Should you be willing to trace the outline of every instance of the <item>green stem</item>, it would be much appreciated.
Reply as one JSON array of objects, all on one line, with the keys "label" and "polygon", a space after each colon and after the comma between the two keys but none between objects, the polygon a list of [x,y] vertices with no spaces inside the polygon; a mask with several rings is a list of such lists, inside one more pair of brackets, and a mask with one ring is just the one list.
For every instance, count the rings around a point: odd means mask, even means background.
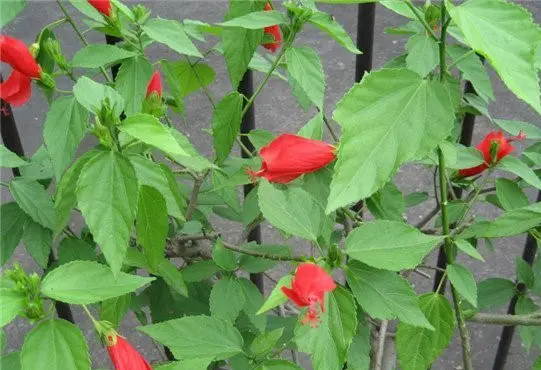
[{"label": "green stem", "polygon": [[451,290],[454,303],[456,316],[461,340],[464,366],[464,370],[473,370],[471,347],[470,338],[466,322],[464,318],[460,304],[460,299],[456,290],[452,284],[451,286]]},{"label": "green stem", "polygon": [[473,195],[474,196],[468,196],[467,200],[468,199],[469,199],[462,217],[456,222],[457,227],[465,218],[466,218],[469,212],[482,192],[491,176],[492,172],[494,171],[493,167],[490,167],[483,181],[480,186],[477,187]]},{"label": "green stem", "polygon": [[86,313],[88,315],[96,329],[97,331],[99,327],[101,327],[97,321],[95,320],[93,316],[90,312],[86,306],[87,305],[83,305],[85,304],[81,305]]},{"label": "green stem", "polygon": [[63,18],[56,20],[43,27],[44,29],[46,28],[51,30],[57,27],[58,27],[68,21],[66,18]]},{"label": "green stem", "polygon": [[431,37],[433,39],[437,42],[440,40],[434,31],[426,21],[423,14],[419,11],[411,1],[412,0],[404,0],[406,4],[412,11],[417,18],[427,31],[428,33]]},{"label": "green stem", "polygon": [[304,262],[308,259],[304,257],[295,257],[281,256],[268,253],[259,252],[245,249],[225,242],[223,242],[223,246],[228,249],[241,253],[252,256],[257,257],[279,261],[289,261]]},{"label": "green stem", "polygon": [[440,18],[440,22],[442,22],[441,34],[439,43],[440,61],[440,81],[443,81],[443,79],[447,70],[446,61],[446,44],[447,28],[450,22],[445,21],[446,13],[445,2],[442,0],[440,5],[441,11]]},{"label": "green stem", "polygon": [[447,280],[446,278],[447,274],[447,270],[445,270],[441,278],[437,288],[436,292],[438,295],[440,291],[443,286],[443,285]]},{"label": "green stem", "polygon": [[[64,14],[66,18],[66,19],[70,24],[78,36],[81,41],[85,46],[89,45],[86,39],[77,26],[65,8],[62,4],[60,0],[56,0],[57,3]],[[107,82],[112,83],[113,81],[109,75],[107,73],[104,67],[102,65],[100,68],[101,72],[104,76],[107,81]]]}]

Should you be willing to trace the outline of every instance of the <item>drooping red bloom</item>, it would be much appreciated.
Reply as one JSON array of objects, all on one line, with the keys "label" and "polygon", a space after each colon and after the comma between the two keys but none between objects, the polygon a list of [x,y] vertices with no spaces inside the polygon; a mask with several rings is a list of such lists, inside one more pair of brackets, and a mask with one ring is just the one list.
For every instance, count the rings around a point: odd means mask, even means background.
[{"label": "drooping red bloom", "polygon": [[31,95],[31,78],[40,79],[41,69],[26,46],[21,40],[5,35],[0,35],[0,61],[9,64],[13,70],[11,74],[6,81],[0,84],[0,98],[15,106],[19,106],[25,104],[29,99]]},{"label": "drooping red bloom", "polygon": [[[271,52],[275,52],[280,46],[282,41],[282,37],[281,32],[279,25],[272,25],[274,26],[265,27],[264,30],[264,34],[272,36],[274,38],[274,42],[262,44],[263,47],[271,51]],[[270,3],[266,3],[264,10],[267,11],[273,10],[273,9]]]},{"label": "drooping red bloom", "polygon": [[295,276],[292,280],[292,288],[282,287],[282,292],[299,307],[308,307],[308,311],[302,321],[303,324],[310,323],[311,327],[316,327],[321,321],[319,312],[325,312],[324,298],[326,293],[335,289],[336,285],[332,278],[324,269],[317,265],[310,263],[305,263],[298,266]]},{"label": "drooping red bloom", "polygon": [[327,165],[335,159],[335,148],[331,145],[322,141],[309,139],[295,135],[289,134],[282,134],[275,139],[267,146],[263,147],[260,151],[260,155],[263,160],[260,170],[256,172],[249,170],[250,175],[257,177],[265,177],[268,181],[276,183],[287,183],[307,173],[313,172]]},{"label": "drooping red bloom", "polygon": [[512,152],[514,148],[510,143],[516,140],[521,140],[526,137],[522,131],[516,136],[505,138],[502,131],[497,132],[493,131],[488,133],[485,137],[475,148],[480,151],[483,156],[485,162],[475,167],[459,170],[458,174],[462,177],[469,177],[477,175],[481,173],[489,167],[492,161],[491,152],[492,143],[496,143],[498,147],[495,160],[497,162]]},{"label": "drooping red bloom", "polygon": [[109,17],[111,14],[112,8],[110,0],[88,0],[89,3],[104,16]]},{"label": "drooping red bloom", "polygon": [[146,95],[147,99],[152,93],[156,93],[160,98],[162,95],[162,84],[160,75],[158,71],[154,71],[153,75],[148,84],[147,89]]},{"label": "drooping red bloom", "polygon": [[152,370],[152,368],[140,353],[134,348],[133,348],[129,342],[112,330],[105,338],[108,352],[115,369],[118,370]]}]

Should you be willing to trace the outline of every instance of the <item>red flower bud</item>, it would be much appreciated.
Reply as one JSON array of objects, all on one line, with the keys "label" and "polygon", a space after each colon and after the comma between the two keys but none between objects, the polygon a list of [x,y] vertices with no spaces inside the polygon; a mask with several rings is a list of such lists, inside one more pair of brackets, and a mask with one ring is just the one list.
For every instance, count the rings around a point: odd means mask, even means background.
[{"label": "red flower bud", "polygon": [[[280,29],[279,25],[272,25],[274,26],[265,27],[264,30],[264,34],[272,36],[274,38],[274,42],[262,44],[263,47],[271,51],[271,52],[275,52],[280,46],[282,41],[281,29]],[[270,3],[266,3],[264,10],[267,11],[273,10],[273,9]]]},{"label": "red flower bud", "polygon": [[109,17],[111,14],[112,8],[110,0],[88,0],[89,3],[104,16]]},{"label": "red flower bud", "polygon": [[137,350],[132,347],[129,342],[112,330],[105,338],[108,352],[115,369],[118,370],[152,370],[151,366],[148,363]]},{"label": "red flower bud", "polygon": [[249,170],[250,174],[255,177],[265,177],[268,181],[276,183],[287,183],[297,178],[306,173],[313,172],[327,165],[336,158],[334,153],[335,149],[333,146],[322,141],[309,139],[291,134],[282,134],[271,142],[268,146],[261,148],[260,155],[263,160],[260,170],[256,172]]},{"label": "red flower bud", "polygon": [[299,307],[309,307],[308,311],[302,321],[303,324],[310,323],[311,327],[316,327],[320,321],[319,309],[323,313],[325,309],[324,298],[326,292],[330,292],[336,288],[336,285],[331,277],[324,269],[317,265],[310,263],[305,263],[298,266],[295,276],[292,280],[292,288],[282,287],[282,292]]},{"label": "red flower bud", "polygon": [[148,98],[152,93],[156,93],[160,98],[162,95],[162,84],[160,75],[158,71],[154,71],[153,75],[148,84],[147,89],[146,97]]},{"label": "red flower bud", "polygon": [[24,43],[20,40],[4,35],[0,35],[0,61],[9,64],[13,70],[11,74],[5,82],[0,83],[0,98],[15,106],[19,106],[25,104],[31,96],[31,78],[40,79],[41,70],[39,66]]},{"label": "red flower bud", "polygon": [[481,173],[490,166],[492,159],[491,148],[494,142],[497,146],[497,151],[495,159],[496,163],[509,154],[515,149],[510,143],[518,139],[521,140],[526,137],[522,131],[516,136],[508,138],[505,138],[502,131],[494,132],[494,131],[488,133],[485,137],[475,148],[480,151],[483,156],[485,163],[479,165],[475,167],[459,170],[458,174],[462,177],[469,177],[477,175]]}]

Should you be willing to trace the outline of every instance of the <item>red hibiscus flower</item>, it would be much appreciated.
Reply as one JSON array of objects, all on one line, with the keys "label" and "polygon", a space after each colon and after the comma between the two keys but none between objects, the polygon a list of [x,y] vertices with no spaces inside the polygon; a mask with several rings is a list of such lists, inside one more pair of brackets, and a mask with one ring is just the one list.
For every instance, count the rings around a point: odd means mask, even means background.
[{"label": "red hibiscus flower", "polygon": [[151,366],[148,363],[137,350],[132,347],[131,344],[113,330],[111,330],[105,337],[108,352],[115,369],[118,370],[152,370]]},{"label": "red hibiscus flower", "polygon": [[110,0],[88,0],[89,3],[104,16],[109,17],[111,14],[112,8]]},{"label": "red hibiscus flower", "polygon": [[274,139],[268,146],[261,148],[260,155],[263,160],[260,170],[256,172],[249,170],[250,174],[255,177],[265,177],[268,181],[276,183],[287,183],[297,178],[306,173],[313,172],[327,165],[335,159],[335,148],[331,145],[322,141],[309,139],[295,135],[289,134],[283,134]]},{"label": "red hibiscus flower", "polygon": [[505,138],[502,131],[494,132],[494,131],[488,133],[485,137],[475,148],[482,153],[485,163],[479,165],[471,168],[463,169],[459,170],[458,174],[462,177],[471,177],[480,174],[490,166],[492,159],[491,148],[494,142],[497,146],[497,152],[494,159],[496,163],[509,154],[515,149],[510,143],[518,139],[522,140],[526,137],[522,131],[516,136],[508,138]]},{"label": "red hibiscus flower", "polygon": [[[266,27],[264,29],[264,34],[272,36],[274,38],[274,42],[262,44],[263,47],[271,51],[271,52],[275,52],[280,46],[282,41],[282,37],[280,28],[277,24],[272,26]],[[264,10],[267,11],[273,10],[273,9],[270,3],[266,3]]]},{"label": "red hibiscus flower", "polygon": [[153,75],[148,84],[147,89],[146,95],[147,99],[152,93],[156,93],[161,99],[162,93],[162,84],[160,75],[158,71],[154,71]]},{"label": "red hibiscus flower", "polygon": [[324,299],[325,293],[335,289],[336,285],[330,275],[322,268],[317,265],[309,263],[304,263],[299,266],[296,271],[295,276],[292,281],[292,288],[282,287],[282,292],[299,307],[308,307],[308,311],[302,321],[303,324],[310,323],[310,327],[316,327],[321,322],[319,311],[324,312],[325,308]]},{"label": "red hibiscus flower", "polygon": [[9,64],[13,70],[11,74],[5,82],[0,83],[0,98],[15,106],[20,106],[26,103],[29,99],[31,95],[31,78],[40,79],[41,69],[24,43],[20,40],[4,35],[0,35],[0,61]]}]

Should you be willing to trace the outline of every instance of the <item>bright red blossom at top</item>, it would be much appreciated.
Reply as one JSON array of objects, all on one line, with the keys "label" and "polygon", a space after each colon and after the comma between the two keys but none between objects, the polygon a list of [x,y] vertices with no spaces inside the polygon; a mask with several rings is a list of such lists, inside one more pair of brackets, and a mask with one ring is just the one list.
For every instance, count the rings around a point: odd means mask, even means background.
[{"label": "bright red blossom at top", "polygon": [[[272,36],[274,38],[274,42],[262,44],[263,47],[271,51],[271,52],[275,52],[280,46],[282,41],[282,37],[280,28],[277,24],[272,26],[266,27],[264,29],[264,34]],[[273,9],[270,3],[266,3],[264,10],[267,11],[273,10]]]},{"label": "bright red blossom at top", "polygon": [[146,97],[148,98],[152,93],[156,93],[160,98],[162,95],[162,84],[160,75],[158,71],[154,71],[153,75],[148,84],[147,88]]},{"label": "bright red blossom at top", "polygon": [[112,333],[107,335],[106,339],[107,349],[115,369],[118,370],[152,370],[151,366],[148,363],[137,350],[132,347],[130,343],[121,336],[114,333]]},{"label": "bright red blossom at top", "polygon": [[88,0],[89,3],[104,16],[109,17],[111,14],[112,8],[110,0]]},{"label": "bright red blossom at top", "polygon": [[29,99],[31,95],[31,78],[40,79],[41,69],[28,49],[25,43],[15,38],[5,35],[0,35],[0,61],[9,64],[13,70],[11,74],[5,82],[0,83],[0,98],[15,106],[19,106],[25,104]]},{"label": "bright red blossom at top", "polygon": [[493,131],[488,133],[485,137],[475,148],[482,153],[485,163],[479,165],[475,167],[459,170],[459,176],[464,177],[470,177],[481,173],[488,168],[492,161],[491,154],[491,147],[493,142],[498,145],[498,149],[495,160],[497,162],[512,152],[515,148],[510,143],[518,139],[521,140],[526,137],[522,131],[516,136],[508,138],[505,138],[502,131],[495,132]]},{"label": "bright red blossom at top", "polygon": [[250,174],[255,177],[265,177],[268,181],[276,183],[287,183],[297,178],[306,173],[313,172],[327,165],[335,159],[335,148],[331,145],[322,141],[309,139],[295,135],[289,134],[282,134],[260,150],[260,155],[263,161],[260,170],[256,172],[249,170]]},{"label": "bright red blossom at top", "polygon": [[335,289],[336,285],[332,278],[324,269],[317,265],[310,263],[305,263],[298,266],[295,276],[292,280],[292,288],[282,287],[282,292],[299,307],[308,307],[308,311],[302,321],[303,324],[310,323],[311,327],[316,327],[321,322],[319,311],[324,312],[325,308],[324,298],[326,293]]}]

